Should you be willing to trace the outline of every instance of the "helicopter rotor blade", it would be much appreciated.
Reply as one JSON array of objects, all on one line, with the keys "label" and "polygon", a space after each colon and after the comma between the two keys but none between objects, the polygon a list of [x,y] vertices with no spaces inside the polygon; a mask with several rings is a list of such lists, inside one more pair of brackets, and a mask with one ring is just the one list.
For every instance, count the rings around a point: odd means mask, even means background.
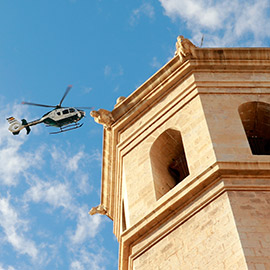
[{"label": "helicopter rotor blade", "polygon": [[54,108],[57,106],[49,105],[40,104],[29,102],[24,102],[23,100],[22,104],[26,105],[30,105],[34,106],[45,107]]},{"label": "helicopter rotor blade", "polygon": [[89,110],[93,110],[95,108],[93,107],[76,107],[77,109],[81,109],[84,110],[82,109]]},{"label": "helicopter rotor blade", "polygon": [[66,90],[58,106],[56,107],[61,107],[62,103],[69,92],[71,90],[72,86],[73,85],[69,85]]}]

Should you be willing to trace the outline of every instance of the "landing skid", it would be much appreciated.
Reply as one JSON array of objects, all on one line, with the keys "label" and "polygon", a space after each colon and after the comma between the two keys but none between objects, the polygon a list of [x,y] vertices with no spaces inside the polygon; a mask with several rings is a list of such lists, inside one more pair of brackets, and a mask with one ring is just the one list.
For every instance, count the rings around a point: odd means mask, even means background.
[{"label": "landing skid", "polygon": [[75,123],[77,124],[73,124],[63,127],[59,127],[60,129],[60,131],[48,133],[51,134],[57,134],[72,130],[77,129],[81,127],[82,127],[83,123],[81,124],[79,124]]}]

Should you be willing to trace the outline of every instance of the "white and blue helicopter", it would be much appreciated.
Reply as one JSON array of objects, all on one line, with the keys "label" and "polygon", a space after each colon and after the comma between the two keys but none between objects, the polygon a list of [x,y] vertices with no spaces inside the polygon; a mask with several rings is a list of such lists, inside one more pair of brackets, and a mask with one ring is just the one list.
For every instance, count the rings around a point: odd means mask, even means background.
[{"label": "white and blue helicopter", "polygon": [[47,105],[28,102],[22,102],[22,104],[51,108],[55,108],[54,109],[45,114],[39,119],[29,122],[24,119],[20,121],[12,117],[7,118],[9,124],[9,131],[13,133],[13,135],[18,135],[22,129],[26,128],[27,136],[31,131],[30,127],[38,124],[43,123],[47,126],[58,127],[61,130],[54,132],[49,133],[51,134],[56,134],[75,129],[82,127],[83,123],[78,123],[84,116],[85,118],[85,113],[82,109],[88,109],[90,110],[94,108],[90,107],[62,107],[62,103],[72,87],[72,85],[69,85],[66,90],[59,104],[55,106],[51,105]]}]

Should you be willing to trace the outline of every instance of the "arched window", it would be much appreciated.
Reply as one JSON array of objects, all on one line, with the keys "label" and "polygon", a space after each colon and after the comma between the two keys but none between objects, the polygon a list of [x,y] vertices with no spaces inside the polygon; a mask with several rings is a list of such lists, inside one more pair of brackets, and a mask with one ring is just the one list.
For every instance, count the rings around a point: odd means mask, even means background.
[{"label": "arched window", "polygon": [[248,102],[239,106],[239,112],[246,134],[251,150],[254,155],[270,155],[270,104],[262,102]]},{"label": "arched window", "polygon": [[176,130],[172,129],[168,129],[159,136],[155,141],[152,146],[150,150],[150,155],[152,171],[155,190],[156,198],[157,200],[165,194],[176,185],[182,181],[189,173],[185,154],[181,136],[180,132]]}]

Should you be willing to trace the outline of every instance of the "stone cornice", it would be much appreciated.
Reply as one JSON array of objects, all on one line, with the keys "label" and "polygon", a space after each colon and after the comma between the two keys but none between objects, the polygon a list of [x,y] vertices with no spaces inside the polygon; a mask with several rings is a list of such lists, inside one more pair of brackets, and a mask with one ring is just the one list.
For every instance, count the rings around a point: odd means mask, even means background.
[{"label": "stone cornice", "polygon": [[185,74],[185,66],[189,64],[194,69],[206,69],[214,72],[218,69],[235,69],[235,67],[243,66],[246,69],[254,69],[254,65],[259,65],[260,70],[270,69],[270,48],[195,48],[195,56],[188,57],[183,63],[180,61],[178,56],[176,56],[165,65],[144,83],[128,97],[118,104],[112,112],[115,121],[119,120],[123,117],[130,111],[139,105],[149,93],[158,86],[166,84],[172,74],[180,72],[179,68],[181,68],[181,73],[183,77]]}]

